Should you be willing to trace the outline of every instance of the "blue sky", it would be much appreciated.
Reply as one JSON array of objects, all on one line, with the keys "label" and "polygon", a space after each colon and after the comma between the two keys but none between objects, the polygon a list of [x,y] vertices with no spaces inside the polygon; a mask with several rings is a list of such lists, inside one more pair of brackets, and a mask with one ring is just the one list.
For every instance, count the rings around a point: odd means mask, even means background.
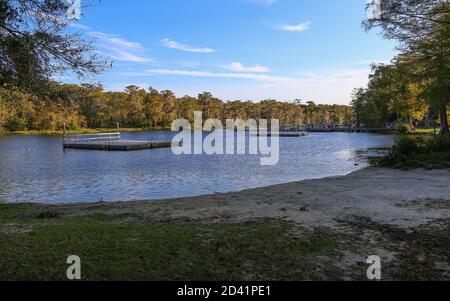
[{"label": "blue sky", "polygon": [[106,90],[122,91],[127,85],[134,84],[144,88],[151,86],[159,90],[172,89],[179,97],[186,94],[194,96],[206,90],[225,100],[250,100],[257,101],[270,98],[289,101],[296,99],[311,100],[321,103],[348,104],[352,88],[366,85],[371,63],[389,61],[395,54],[394,44],[381,38],[376,32],[365,33],[360,22],[366,17],[365,6],[366,0],[153,0],[133,0],[129,1],[103,0],[96,6],[83,9],[82,19],[72,26],[72,30],[82,31],[87,38],[94,39],[99,53],[113,61],[113,68],[95,79],[103,84]]}]

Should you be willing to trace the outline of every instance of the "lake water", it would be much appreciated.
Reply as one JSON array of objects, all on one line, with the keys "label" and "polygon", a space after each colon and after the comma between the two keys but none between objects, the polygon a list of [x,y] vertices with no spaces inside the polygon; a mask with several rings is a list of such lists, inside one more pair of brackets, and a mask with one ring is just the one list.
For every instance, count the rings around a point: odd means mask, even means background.
[{"label": "lake water", "polygon": [[[154,200],[226,192],[329,176],[344,175],[367,166],[367,162],[357,154],[357,150],[391,145],[394,138],[390,136],[370,134],[324,133],[301,138],[280,138],[280,162],[274,166],[260,166],[260,156],[241,155],[225,156],[191,155],[175,156],[170,149],[162,149],[131,152],[113,152],[69,150],[63,151],[61,137],[35,136],[8,136],[0,137],[0,202],[63,203],[108,201]],[[170,140],[174,134],[169,132],[124,133],[124,139],[139,140]]]}]

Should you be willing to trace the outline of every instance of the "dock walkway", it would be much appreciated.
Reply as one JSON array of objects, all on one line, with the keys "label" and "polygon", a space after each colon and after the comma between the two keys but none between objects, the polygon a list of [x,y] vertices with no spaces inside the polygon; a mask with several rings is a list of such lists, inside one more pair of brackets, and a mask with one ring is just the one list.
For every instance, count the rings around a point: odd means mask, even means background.
[{"label": "dock walkway", "polygon": [[165,141],[144,141],[122,140],[120,131],[116,133],[103,133],[97,134],[75,135],[69,135],[71,136],[64,135],[63,142],[63,148],[66,149],[90,150],[111,151],[135,151],[148,149],[167,148],[179,146],[181,144]]}]

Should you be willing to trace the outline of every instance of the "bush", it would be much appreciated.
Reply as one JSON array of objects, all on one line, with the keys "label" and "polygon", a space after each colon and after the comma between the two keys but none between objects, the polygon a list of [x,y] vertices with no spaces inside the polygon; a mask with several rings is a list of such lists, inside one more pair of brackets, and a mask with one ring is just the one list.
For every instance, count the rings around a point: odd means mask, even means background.
[{"label": "bush", "polygon": [[402,137],[394,144],[388,156],[392,159],[403,161],[407,159],[407,158],[416,154],[420,152],[421,148],[418,143],[416,138],[410,137]]},{"label": "bush", "polygon": [[394,145],[391,150],[391,155],[398,158],[410,157],[419,154],[424,154],[432,152],[445,152],[450,151],[450,136],[439,136],[431,138],[426,138],[422,136],[415,137],[407,136],[405,137],[401,137]]},{"label": "bush", "polygon": [[446,135],[448,136],[443,136],[437,137],[433,139],[431,144],[430,145],[430,149],[435,152],[441,152],[450,151],[450,136]]},{"label": "bush", "polygon": [[397,127],[398,134],[399,133],[403,135],[406,135],[414,133],[414,129],[409,124],[405,123],[400,123]]},{"label": "bush", "polygon": [[399,167],[402,168],[415,168],[419,167],[430,168],[441,168],[450,166],[450,136],[440,137],[432,137],[434,138],[420,136],[416,137],[410,136],[403,136],[393,146],[387,157],[386,157],[379,162],[381,166]]},{"label": "bush", "polygon": [[26,130],[27,128],[27,121],[25,118],[21,118],[18,116],[13,116],[8,122],[6,126],[9,130],[14,131]]}]

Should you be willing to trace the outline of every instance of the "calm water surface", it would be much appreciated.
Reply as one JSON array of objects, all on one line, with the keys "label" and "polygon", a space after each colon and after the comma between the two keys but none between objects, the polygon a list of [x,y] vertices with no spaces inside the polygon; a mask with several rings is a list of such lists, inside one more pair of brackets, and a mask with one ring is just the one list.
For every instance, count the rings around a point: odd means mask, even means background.
[{"label": "calm water surface", "polygon": [[[34,136],[10,136],[0,137],[0,202],[65,203],[103,201],[121,201],[163,199],[232,191],[329,176],[344,175],[366,166],[367,162],[357,155],[356,150],[387,146],[394,142],[391,136],[367,134],[327,133],[325,134],[312,134],[308,137],[300,138],[280,138],[280,162],[275,166],[260,166],[260,156],[237,155],[231,156],[211,156],[203,155],[175,156],[170,149],[149,150],[134,152],[110,152],[69,150],[63,151],[60,137]],[[124,139],[141,140],[170,140],[173,134],[169,132],[124,133]]]}]

